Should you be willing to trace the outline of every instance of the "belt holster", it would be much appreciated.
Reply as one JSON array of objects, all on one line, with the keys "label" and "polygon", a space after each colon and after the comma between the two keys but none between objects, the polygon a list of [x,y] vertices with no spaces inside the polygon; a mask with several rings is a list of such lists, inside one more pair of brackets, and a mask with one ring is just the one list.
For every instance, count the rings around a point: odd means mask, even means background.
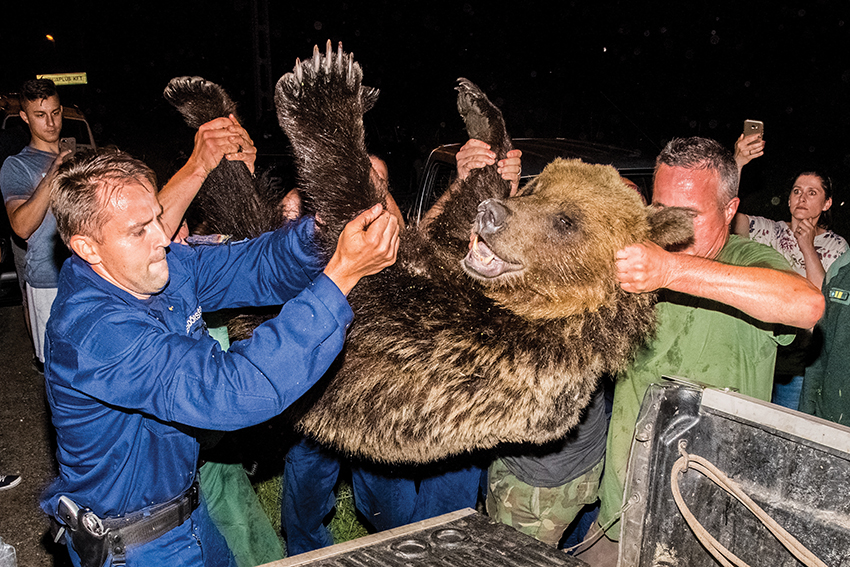
[{"label": "belt holster", "polygon": [[108,557],[112,556],[114,565],[125,565],[127,548],[150,542],[186,521],[199,504],[199,489],[196,481],[189,489],[178,497],[168,502],[150,507],[121,517],[101,519],[94,512],[87,508],[81,508],[65,496],[59,498],[57,518],[51,517],[51,531],[54,535],[54,541],[59,542],[63,536],[69,537],[75,550],[80,558],[82,567],[102,567]]}]

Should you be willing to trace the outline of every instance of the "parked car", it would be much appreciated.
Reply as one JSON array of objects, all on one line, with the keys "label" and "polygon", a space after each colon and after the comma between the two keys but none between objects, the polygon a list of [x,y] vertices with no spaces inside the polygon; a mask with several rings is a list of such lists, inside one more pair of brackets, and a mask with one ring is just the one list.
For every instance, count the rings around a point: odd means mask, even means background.
[{"label": "parked car", "polygon": [[[514,147],[522,151],[522,171],[521,184],[540,174],[545,166],[556,158],[579,158],[586,162],[613,165],[621,175],[636,183],[647,202],[651,200],[652,180],[655,162],[654,158],[646,157],[636,150],[630,150],[580,141],[561,139],[522,138],[513,140]],[[439,146],[431,152],[424,169],[414,205],[409,215],[411,222],[417,223],[450,185],[456,174],[456,155],[463,144],[458,143]]]},{"label": "parked car", "polygon": [[[60,137],[65,138],[72,137],[76,139],[76,149],[95,149],[96,145],[92,131],[82,111],[75,107],[63,105],[63,125]],[[26,143],[30,142],[28,129],[20,115],[20,105],[17,95],[0,96],[0,112],[2,112],[2,123],[0,123],[0,130],[17,130],[26,133]]]}]

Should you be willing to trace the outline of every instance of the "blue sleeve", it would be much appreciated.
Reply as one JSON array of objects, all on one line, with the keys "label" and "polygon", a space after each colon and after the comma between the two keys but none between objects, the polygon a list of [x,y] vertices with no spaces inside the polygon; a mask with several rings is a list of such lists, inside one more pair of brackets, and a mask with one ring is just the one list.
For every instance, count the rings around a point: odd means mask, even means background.
[{"label": "blue sleeve", "polygon": [[93,305],[89,313],[77,319],[66,335],[52,339],[51,371],[61,383],[63,375],[68,386],[109,405],[150,414],[160,420],[208,429],[232,430],[260,423],[280,413],[314,384],[324,374],[340,351],[353,314],[344,296],[328,277],[322,274],[284,305],[279,315],[256,328],[251,339],[234,343],[226,353],[208,334],[199,339],[172,332],[142,311],[128,307]]},{"label": "blue sleeve", "polygon": [[31,176],[27,170],[20,162],[16,156],[10,156],[4,162],[0,171],[0,188],[5,202],[15,199],[28,199],[34,188],[32,184]]},{"label": "blue sleeve", "polygon": [[[293,297],[310,284],[321,272],[324,266],[313,241],[314,223],[313,218],[304,218],[272,233],[267,233],[255,239],[222,245],[200,246],[193,249],[194,254],[192,270],[197,282],[196,293],[204,311],[213,311],[224,308],[281,304]],[[180,244],[172,247],[176,252]]]}]

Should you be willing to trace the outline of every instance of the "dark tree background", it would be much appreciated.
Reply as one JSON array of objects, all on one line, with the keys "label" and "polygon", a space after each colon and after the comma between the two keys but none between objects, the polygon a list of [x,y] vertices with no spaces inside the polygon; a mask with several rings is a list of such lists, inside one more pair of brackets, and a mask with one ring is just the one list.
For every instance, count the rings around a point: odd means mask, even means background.
[{"label": "dark tree background", "polygon": [[[504,111],[512,135],[578,138],[637,149],[653,157],[670,137],[696,135],[712,137],[731,147],[747,118],[764,120],[768,154],[745,168],[742,184],[743,211],[787,220],[787,193],[793,173],[805,167],[826,167],[837,181],[835,211],[837,230],[850,237],[850,219],[843,219],[850,172],[850,147],[845,134],[850,126],[850,3],[843,0],[797,1],[777,0],[693,2],[577,1],[556,3],[516,2],[286,2],[268,1],[269,61],[274,80],[291,69],[296,57],[309,57],[313,44],[342,41],[365,68],[365,82],[383,90],[378,106],[367,115],[368,145],[388,158],[393,184],[401,199],[416,184],[416,172],[434,145],[463,139],[462,125],[456,113],[453,87],[459,75],[478,83]],[[285,147],[273,114],[257,112],[252,39],[253,0],[210,2],[106,2],[15,3],[4,8],[0,89],[9,93],[36,73],[86,71],[89,85],[61,87],[62,102],[79,105],[91,119],[99,144],[115,144],[146,160],[165,178],[191,147],[191,134],[161,97],[162,88],[173,75],[199,75],[224,85],[241,105],[243,119],[262,152],[275,155]]]}]

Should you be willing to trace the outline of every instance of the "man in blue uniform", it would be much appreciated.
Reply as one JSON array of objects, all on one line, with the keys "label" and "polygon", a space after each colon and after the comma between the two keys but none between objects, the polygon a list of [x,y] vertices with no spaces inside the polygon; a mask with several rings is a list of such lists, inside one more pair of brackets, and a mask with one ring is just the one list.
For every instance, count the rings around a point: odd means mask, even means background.
[{"label": "man in blue uniform", "polygon": [[[233,557],[210,521],[194,483],[198,449],[196,429],[232,430],[256,424],[279,414],[322,376],[341,349],[352,314],[345,297],[361,277],[376,273],[394,262],[398,244],[398,221],[378,205],[356,217],[343,231],[336,252],[325,267],[316,256],[313,240],[314,222],[308,217],[254,240],[219,246],[190,247],[171,243],[169,230],[164,227],[153,172],[144,164],[116,151],[105,151],[67,164],[58,172],[52,202],[60,236],[73,253],[60,272],[58,295],[47,327],[45,376],[58,447],[59,476],[46,493],[41,505],[70,535],[69,553],[75,565],[97,565],[124,560],[127,565],[230,565]],[[251,340],[234,343],[226,353],[206,331],[201,315],[205,309],[283,304],[280,315],[257,327]]]}]

